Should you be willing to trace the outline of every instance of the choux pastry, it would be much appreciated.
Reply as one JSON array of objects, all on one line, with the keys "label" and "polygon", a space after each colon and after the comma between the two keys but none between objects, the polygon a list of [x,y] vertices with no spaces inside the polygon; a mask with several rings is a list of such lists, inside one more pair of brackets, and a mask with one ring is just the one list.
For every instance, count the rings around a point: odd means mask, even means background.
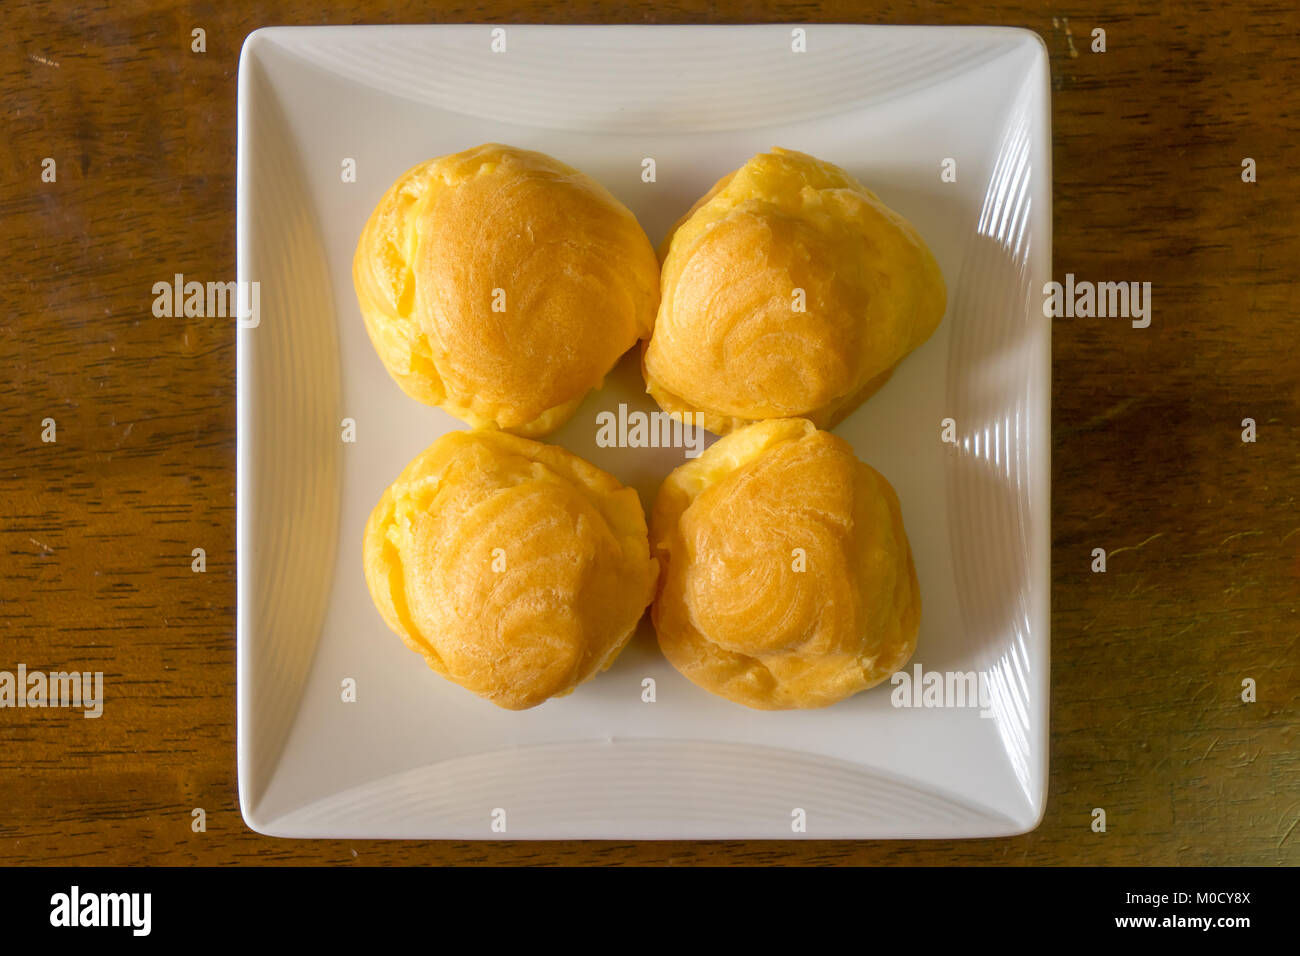
[{"label": "choux pastry", "polygon": [[921,615],[918,582],[896,495],[886,478],[856,458],[848,443],[802,419],[778,419],[739,428],[672,472],[662,486],[651,514],[651,545],[660,565],[660,588],[651,613],[662,651],[675,668],[700,687],[735,702],[764,710],[824,707],[880,683],[903,666],[914,651]]},{"label": "choux pastry", "polygon": [[720,181],[679,221],[662,244],[661,297],[656,324],[642,357],[646,389],[666,412],[698,414],[693,422],[721,435],[755,420],[802,416],[820,427],[831,428],[887,381],[895,366],[934,332],[946,309],[946,289],[937,262],[914,228],[844,170],[805,154],[779,149],[754,157]]},{"label": "choux pastry", "polygon": [[636,491],[566,450],[495,430],[447,433],[408,464],[374,508],[364,532],[364,569],[371,595],[386,624],[436,672],[506,709],[526,709],[563,694],[610,666],[633,633],[654,592],[658,566],[649,553],[645,516]]},{"label": "choux pastry", "polygon": [[443,409],[476,427],[494,426],[527,436],[540,436],[559,427],[629,348],[650,334],[658,302],[658,263],[653,249],[633,214],[602,186],[584,174],[544,154],[494,143],[423,162],[403,174],[382,197],[362,232],[353,261],[354,284],[369,336],[386,369],[409,396]]}]

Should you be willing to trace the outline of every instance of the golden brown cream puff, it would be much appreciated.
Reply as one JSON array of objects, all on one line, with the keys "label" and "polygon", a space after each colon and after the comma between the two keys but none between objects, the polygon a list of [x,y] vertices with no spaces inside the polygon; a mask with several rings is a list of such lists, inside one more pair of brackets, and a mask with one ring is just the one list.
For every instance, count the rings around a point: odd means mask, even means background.
[{"label": "golden brown cream puff", "polygon": [[383,196],[363,230],[353,261],[354,284],[368,333],[386,369],[410,397],[444,409],[476,427],[492,426],[535,437],[559,427],[630,347],[650,334],[658,302],[658,264],[652,246],[632,213],[595,180],[547,155],[494,143],[423,162],[402,175]]},{"label": "golden brown cream puff", "polygon": [[821,427],[832,427],[887,381],[895,366],[934,332],[946,309],[946,288],[936,261],[914,228],[844,170],[805,154],[779,149],[756,156],[718,182],[674,227],[662,245],[661,296],[655,329],[643,353],[643,372],[649,393],[666,412],[700,414],[693,421],[720,435],[755,420],[801,416]]},{"label": "golden brown cream puff", "polygon": [[658,495],[651,518],[651,545],[660,566],[660,588],[651,613],[662,651],[675,668],[700,688],[758,710],[825,707],[881,682],[902,667],[914,652],[920,617],[919,586],[895,491],[884,477],[856,457],[847,442],[803,419],[779,419],[753,424],[733,432],[669,474]]},{"label": "golden brown cream puff", "polygon": [[438,673],[504,708],[520,710],[564,694],[610,665],[628,641],[653,595],[658,567],[649,552],[645,516],[636,491],[564,449],[490,429],[446,434],[413,460],[385,492],[370,517],[364,536],[364,567],[370,593],[385,622]]}]

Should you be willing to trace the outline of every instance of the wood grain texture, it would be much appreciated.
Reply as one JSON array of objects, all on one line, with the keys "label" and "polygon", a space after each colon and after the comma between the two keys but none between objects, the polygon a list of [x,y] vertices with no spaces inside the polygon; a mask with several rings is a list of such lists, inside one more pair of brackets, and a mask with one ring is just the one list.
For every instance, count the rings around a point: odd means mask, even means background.
[{"label": "wood grain texture", "polygon": [[[966,8],[930,2],[613,4],[589,2],[293,3],[8,3],[1,8],[0,236],[8,263],[0,283],[0,669],[102,669],[112,697],[98,721],[67,710],[0,710],[0,864],[84,863],[599,864],[1230,864],[1300,863],[1297,635],[1300,631],[1300,370],[1296,198],[1300,191],[1300,17],[1292,3],[1158,6],[1122,0],[1094,13],[1020,0]],[[1013,839],[952,842],[484,843],[289,841],[260,837],[242,825],[234,783],[235,328],[227,319],[155,319],[151,284],[176,272],[233,279],[236,60],[244,36],[258,25],[367,22],[851,22],[864,21],[1020,25],[1039,31],[1050,48],[1054,81],[1055,277],[1153,282],[1153,324],[1141,331],[1115,319],[1058,319],[1054,325],[1052,739],[1048,814],[1038,831]],[[1089,572],[1093,547],[1110,551],[1108,573]],[[190,29],[207,30],[207,53],[190,52]],[[1242,157],[1258,161],[1258,183],[1241,182]],[[1093,27],[1107,30],[1107,53],[1089,52]],[[190,571],[193,547],[207,549],[207,574]],[[1092,833],[1090,811],[1107,808],[1108,832]],[[41,182],[42,158],[57,159],[57,183]],[[1258,702],[1240,701],[1242,678],[1257,680]],[[41,442],[41,420],[57,420],[57,444]],[[207,810],[207,833],[190,831],[193,807]],[[1241,442],[1244,417],[1258,422],[1258,442]]]}]

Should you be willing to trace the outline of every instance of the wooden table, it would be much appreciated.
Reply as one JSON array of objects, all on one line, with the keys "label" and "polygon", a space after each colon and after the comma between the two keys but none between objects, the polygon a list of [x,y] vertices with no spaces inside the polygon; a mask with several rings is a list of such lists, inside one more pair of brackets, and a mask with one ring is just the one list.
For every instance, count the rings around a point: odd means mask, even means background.
[{"label": "wooden table", "polygon": [[[113,694],[101,720],[58,710],[0,710],[0,863],[575,863],[1228,864],[1300,862],[1300,766],[1297,761],[1300,607],[1300,378],[1297,196],[1300,192],[1300,18],[1293,4],[1190,3],[1170,16],[1128,0],[1095,14],[1011,0],[968,10],[928,2],[683,4],[519,3],[313,3],[122,3],[109,10],[65,3],[15,2],[0,9],[4,133],[0,140],[0,235],[8,264],[0,280],[0,556],[0,669],[95,665]],[[234,278],[235,96],[237,58],[243,37],[258,25],[380,21],[633,22],[861,21],[1024,25],[1041,33],[1052,53],[1055,190],[1055,275],[1152,281],[1153,323],[1140,331],[1119,319],[1057,319],[1054,327],[1052,745],[1048,811],[1040,829],[1021,838],[956,842],[519,843],[301,842],[263,838],[243,826],[235,789],[235,335],[229,320],[153,317],[151,284],[176,272]],[[1106,574],[1090,571],[1095,547],[1110,552]],[[1092,808],[1107,808],[1107,832],[1092,832]],[[190,571],[194,547],[206,549],[207,574]],[[192,28],[206,30],[206,53],[191,52]],[[1258,182],[1242,182],[1243,158],[1256,160]],[[56,160],[57,182],[42,182],[43,158]],[[1090,51],[1096,27],[1106,29],[1106,53]],[[1242,702],[1242,679],[1254,678],[1258,700]],[[1243,418],[1256,421],[1257,442],[1242,442]],[[192,831],[192,808],[206,810],[206,832]],[[43,419],[56,420],[56,443],[42,442]]]}]

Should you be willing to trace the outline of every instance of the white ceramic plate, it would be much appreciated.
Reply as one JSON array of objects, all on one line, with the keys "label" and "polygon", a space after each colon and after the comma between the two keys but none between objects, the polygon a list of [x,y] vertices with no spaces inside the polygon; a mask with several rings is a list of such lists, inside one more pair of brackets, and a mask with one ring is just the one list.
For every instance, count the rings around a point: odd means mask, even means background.
[{"label": "white ceramic plate", "polygon": [[[1046,49],[1033,32],[992,28],[806,26],[800,53],[794,26],[683,27],[418,26],[260,29],[245,41],[239,70],[238,279],[260,282],[258,325],[238,331],[238,737],[240,806],[251,828],[279,836],[446,838],[842,838],[998,836],[1032,830],[1044,810],[1048,738],[1050,329],[1038,297],[1051,268],[1050,103]],[[759,713],[707,694],[678,675],[658,653],[648,621],[615,666],[570,695],[525,712],[505,712],[435,675],[384,626],[368,595],[361,566],[362,527],[379,496],[408,460],[459,421],[405,397],[387,375],[366,336],[350,278],[355,243],[368,214],[394,178],[419,161],[490,140],[547,152],[595,176],[636,213],[653,242],[719,177],[774,144],[807,152],[847,168],[916,225],[935,253],[949,285],[949,313],[932,339],[904,362],[887,386],[836,430],[897,488],[918,570],[924,609],[916,658],[924,672],[984,672],[990,680],[986,717],[978,707],[895,707],[888,683],[823,711]],[[652,410],[631,355],[553,440],[638,488],[646,507],[683,450],[597,448],[595,415],[604,409]],[[956,444],[940,441],[942,419],[954,419]],[[656,159],[656,183],[642,182],[643,158]],[[941,181],[943,160],[956,160],[956,182]],[[356,442],[342,442],[343,418],[355,420]],[[656,702],[642,701],[644,678],[656,680]],[[344,160],[355,160],[356,182],[343,182]],[[346,679],[356,682],[356,702],[342,701]],[[495,29],[504,29],[505,52],[492,52]]]}]

